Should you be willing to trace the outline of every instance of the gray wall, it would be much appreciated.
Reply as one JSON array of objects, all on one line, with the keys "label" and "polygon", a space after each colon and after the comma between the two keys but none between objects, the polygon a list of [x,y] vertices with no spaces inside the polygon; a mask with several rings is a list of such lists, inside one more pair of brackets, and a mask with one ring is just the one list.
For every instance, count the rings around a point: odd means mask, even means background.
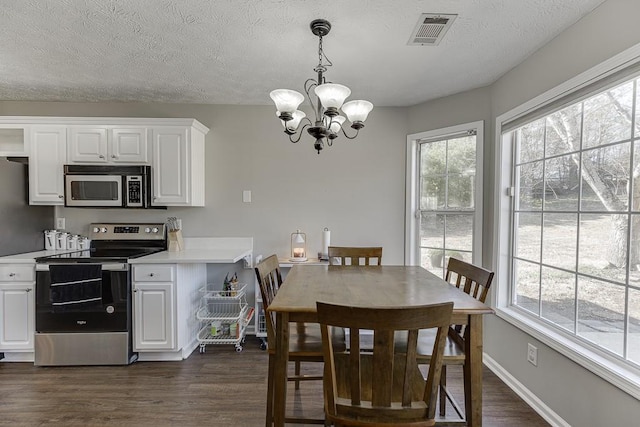
[{"label": "gray wall", "polygon": [[26,167],[22,164],[8,161],[4,158],[0,158],[0,256],[42,250],[44,246],[43,230],[53,228],[53,218],[54,208],[47,206],[28,206],[26,193],[27,185]]}]

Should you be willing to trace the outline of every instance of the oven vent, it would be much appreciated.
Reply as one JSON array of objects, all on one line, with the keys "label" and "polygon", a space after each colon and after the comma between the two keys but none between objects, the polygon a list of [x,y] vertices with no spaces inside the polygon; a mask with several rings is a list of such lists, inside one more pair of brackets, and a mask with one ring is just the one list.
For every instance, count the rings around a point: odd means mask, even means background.
[{"label": "oven vent", "polygon": [[426,13],[421,15],[408,43],[408,45],[425,45],[434,46],[438,45],[454,21],[458,14],[428,14]]}]

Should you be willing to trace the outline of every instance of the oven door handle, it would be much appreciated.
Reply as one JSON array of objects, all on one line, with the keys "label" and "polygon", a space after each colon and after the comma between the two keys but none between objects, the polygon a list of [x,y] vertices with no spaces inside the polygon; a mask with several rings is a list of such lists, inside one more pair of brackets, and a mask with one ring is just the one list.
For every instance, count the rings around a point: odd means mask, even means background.
[{"label": "oven door handle", "polygon": [[[127,263],[103,263],[101,265],[103,271],[127,271],[130,269],[130,265]],[[36,263],[36,271],[48,271],[51,264],[43,263]],[[84,264],[79,262],[77,263],[68,263],[71,264]],[[88,264],[93,264],[92,262]]]}]

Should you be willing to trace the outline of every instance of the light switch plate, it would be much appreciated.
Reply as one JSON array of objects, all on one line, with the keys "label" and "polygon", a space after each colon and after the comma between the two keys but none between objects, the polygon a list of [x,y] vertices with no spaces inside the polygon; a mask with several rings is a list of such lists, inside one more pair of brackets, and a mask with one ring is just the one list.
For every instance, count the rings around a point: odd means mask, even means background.
[{"label": "light switch plate", "polygon": [[65,229],[66,224],[65,218],[56,218],[56,229],[63,230]]},{"label": "light switch plate", "polygon": [[246,203],[251,203],[251,191],[249,190],[244,190],[243,193],[243,202]]}]

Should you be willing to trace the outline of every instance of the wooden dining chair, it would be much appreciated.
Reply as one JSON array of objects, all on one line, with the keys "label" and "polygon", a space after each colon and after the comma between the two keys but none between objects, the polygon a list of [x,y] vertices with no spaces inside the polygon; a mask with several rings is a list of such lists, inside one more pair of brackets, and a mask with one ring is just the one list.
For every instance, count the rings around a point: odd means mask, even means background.
[{"label": "wooden dining chair", "polygon": [[381,265],[382,253],[383,247],[345,247],[329,246],[328,251],[329,265]]},{"label": "wooden dining chair", "polygon": [[[392,308],[343,306],[317,302],[317,314],[321,329],[325,364],[325,374],[324,388],[326,415],[328,420],[338,426],[396,426],[407,424],[414,426],[434,426],[438,386],[441,373],[442,360],[447,331],[451,318],[453,302],[413,307]],[[375,338],[372,352],[360,352],[358,333],[353,332],[349,351],[336,351],[331,340],[331,330],[336,328],[349,328],[353,331],[364,329],[374,330]],[[417,353],[418,332],[422,329],[434,329],[436,338],[431,352],[432,356],[426,380],[418,368]],[[404,334],[406,338],[404,348],[394,347],[394,334]]]},{"label": "wooden dining chair", "polygon": [[[481,302],[485,303],[495,273],[493,272],[466,262],[456,258],[450,257],[448,261],[447,268],[445,275],[445,280]],[[447,346],[449,354],[444,359],[439,391],[440,391],[440,415],[444,417],[446,414],[446,402],[449,401],[459,417],[465,419],[460,407],[446,387],[446,368],[448,364],[455,365],[464,364],[466,360],[465,353],[464,354],[466,336],[465,331],[465,325],[451,325],[448,332],[449,342]],[[465,384],[466,389],[469,384]]]},{"label": "wooden dining chair", "polygon": [[[447,365],[457,365],[462,366],[466,363],[465,342],[467,338],[465,325],[449,325],[444,351],[442,371],[439,388],[439,413],[441,417],[446,417],[446,403],[449,402],[460,419],[465,420],[464,412],[446,387]],[[445,280],[454,286],[484,303],[489,290],[495,273],[455,258],[449,258],[445,275]],[[418,342],[418,359],[420,364],[430,364],[431,356],[430,350],[436,337],[431,331],[420,331]],[[465,378],[464,389],[467,394],[470,386]],[[398,345],[403,345],[403,339],[400,337],[396,339]]]},{"label": "wooden dining chair", "polygon": [[[323,363],[322,340],[319,325],[314,324],[297,323],[291,327],[289,343],[289,361],[296,363],[294,375],[288,377],[288,381],[294,381],[298,390],[300,381],[317,380],[323,380],[322,375],[301,375],[301,362],[308,362]],[[267,311],[269,306],[283,283],[277,256],[271,255],[256,265],[255,270],[257,279],[261,292],[267,330],[267,343],[276,343],[275,332],[275,314]],[[273,422],[273,409],[275,349],[271,344],[267,347],[269,359],[268,365],[266,426],[270,426]],[[325,424],[325,419],[311,419],[296,417],[287,417],[285,423]],[[332,337],[337,349],[345,349],[344,334],[336,330]]]}]

